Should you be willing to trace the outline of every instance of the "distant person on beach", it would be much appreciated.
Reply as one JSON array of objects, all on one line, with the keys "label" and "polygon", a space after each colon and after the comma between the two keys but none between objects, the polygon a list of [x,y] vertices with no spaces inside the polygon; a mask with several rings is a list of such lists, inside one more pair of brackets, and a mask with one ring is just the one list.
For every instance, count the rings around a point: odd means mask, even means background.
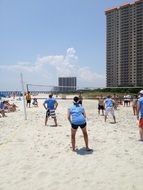
[{"label": "distant person on beach", "polygon": [[116,123],[115,113],[114,108],[114,102],[111,97],[110,95],[108,96],[107,97],[104,102],[105,106],[105,122],[106,122],[108,114],[111,113],[112,117],[113,115],[114,123]]},{"label": "distant person on beach", "polygon": [[137,106],[137,118],[139,121],[139,129],[140,137],[140,141],[143,141],[143,90],[141,90],[140,93],[140,98],[138,99]]},{"label": "distant person on beach", "polygon": [[48,99],[45,100],[43,104],[43,105],[46,110],[45,125],[46,127],[48,120],[48,118],[51,117],[54,119],[55,125],[57,128],[57,120],[55,111],[58,105],[58,104],[55,98],[53,98],[53,94],[50,94]]},{"label": "distant person on beach", "polygon": [[118,95],[114,94],[113,98],[115,105],[114,103],[114,108],[116,111],[119,103],[119,99]]},{"label": "distant person on beach", "polygon": [[30,108],[31,104],[31,95],[29,90],[26,94],[26,98],[27,106],[28,107]]},{"label": "distant person on beach", "polygon": [[125,95],[124,98],[124,107],[127,106],[125,107],[130,106],[131,99],[131,95]]},{"label": "distant person on beach", "polygon": [[100,110],[102,110],[102,115],[104,115],[104,99],[102,95],[101,94],[98,100],[98,113],[100,116]]},{"label": "distant person on beach", "polygon": [[126,96],[127,100],[127,106],[130,106],[131,99],[131,95],[128,95]]},{"label": "distant person on beach", "polygon": [[88,136],[86,128],[86,114],[84,109],[79,102],[79,97],[75,96],[73,99],[73,105],[68,109],[68,113],[67,117],[71,125],[71,136],[72,150],[75,151],[75,140],[76,132],[79,126],[81,128],[84,138],[86,149],[87,151],[91,151],[93,150],[89,148],[88,143]]},{"label": "distant person on beach", "polygon": [[82,104],[83,98],[81,92],[80,92],[78,97],[79,99],[79,104],[83,105]]},{"label": "distant person on beach", "polygon": [[4,107],[5,111],[10,112],[15,112],[17,107],[13,102],[11,105],[11,102],[10,104],[8,100],[4,100],[6,101],[3,101],[4,105],[5,109]]},{"label": "distant person on beach", "polygon": [[14,92],[12,94],[14,100],[16,96],[16,93]]},{"label": "distant person on beach", "polygon": [[136,115],[137,113],[137,107],[138,95],[134,95],[132,102],[133,114]]},{"label": "distant person on beach", "polygon": [[38,102],[37,98],[33,98],[33,100],[32,105],[36,107],[38,107]]},{"label": "distant person on beach", "polygon": [[127,106],[128,106],[128,100],[127,95],[124,95],[124,99],[123,97],[124,101],[124,107]]},{"label": "distant person on beach", "polygon": [[[2,116],[2,117],[6,117],[5,112],[5,106],[3,101],[0,101],[0,113]],[[0,117],[1,117],[1,116],[0,116]]]}]

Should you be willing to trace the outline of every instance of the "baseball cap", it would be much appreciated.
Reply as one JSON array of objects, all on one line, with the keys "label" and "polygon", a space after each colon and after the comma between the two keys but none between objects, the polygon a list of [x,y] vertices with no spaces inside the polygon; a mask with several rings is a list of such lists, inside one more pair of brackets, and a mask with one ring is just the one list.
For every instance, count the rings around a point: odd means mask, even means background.
[{"label": "baseball cap", "polygon": [[142,89],[139,93],[143,95],[143,91]]}]

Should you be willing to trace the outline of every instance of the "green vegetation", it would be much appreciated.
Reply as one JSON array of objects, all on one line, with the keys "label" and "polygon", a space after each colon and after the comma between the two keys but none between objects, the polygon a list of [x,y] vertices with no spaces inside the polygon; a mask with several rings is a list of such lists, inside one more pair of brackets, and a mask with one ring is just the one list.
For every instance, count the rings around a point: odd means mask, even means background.
[{"label": "green vegetation", "polygon": [[105,96],[109,95],[114,96],[114,94],[118,95],[119,97],[124,98],[122,97],[126,94],[130,94],[131,96],[136,95],[140,92],[139,91],[143,89],[143,88],[123,88],[119,87],[121,88],[100,88],[92,90],[86,89],[85,91],[84,89],[77,92],[81,92],[84,97],[93,98],[95,98],[101,95],[101,93],[104,97]]},{"label": "green vegetation", "polygon": [[[79,95],[81,92],[81,94],[84,98],[95,99],[99,97],[101,95],[103,95],[103,97],[107,97],[105,96],[110,95],[113,97],[115,95],[119,97],[121,99],[123,99],[124,95],[131,95],[133,98],[133,96],[138,94],[143,88],[139,87],[135,88],[131,87],[127,88],[123,87],[124,88],[121,87],[117,88],[106,88],[90,89],[81,89],[74,92],[62,92],[63,96],[70,95],[74,95],[72,94]],[[60,92],[56,93],[59,94],[60,94]]]}]

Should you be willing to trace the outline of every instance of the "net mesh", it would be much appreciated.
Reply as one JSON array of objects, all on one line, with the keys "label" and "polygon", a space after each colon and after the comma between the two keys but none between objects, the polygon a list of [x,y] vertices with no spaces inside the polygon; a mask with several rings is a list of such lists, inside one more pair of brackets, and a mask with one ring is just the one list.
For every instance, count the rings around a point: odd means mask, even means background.
[{"label": "net mesh", "polygon": [[61,98],[65,98],[65,94],[70,93],[75,93],[76,91],[76,87],[74,86],[57,86],[47,85],[31,84],[27,84],[26,87],[27,91],[30,91],[31,94],[35,96],[36,95],[40,95],[40,97],[43,97],[43,95],[47,95],[51,93],[56,95],[58,98],[59,94]]}]

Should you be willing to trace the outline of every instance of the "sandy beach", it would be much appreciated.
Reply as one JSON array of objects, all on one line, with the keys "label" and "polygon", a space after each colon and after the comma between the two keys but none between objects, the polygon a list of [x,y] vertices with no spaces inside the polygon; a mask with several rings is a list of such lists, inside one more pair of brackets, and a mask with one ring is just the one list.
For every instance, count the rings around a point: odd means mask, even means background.
[{"label": "sandy beach", "polygon": [[112,124],[113,118],[110,116],[105,124],[104,117],[98,115],[97,104],[97,100],[83,100],[83,104],[87,115],[87,127],[89,138],[89,146],[94,150],[90,154],[84,150],[84,141],[80,128],[76,135],[78,151],[74,152],[71,151],[70,132],[70,125],[67,119],[67,109],[72,104],[72,100],[58,99],[57,118],[59,126],[57,127],[53,127],[54,121],[50,119],[47,126],[44,126],[45,110],[42,104],[43,104],[44,99],[39,100],[39,108],[35,107],[27,108],[27,120],[24,120],[23,102],[15,99],[16,100],[12,100],[18,107],[16,112],[12,113],[7,113],[7,118],[0,118],[0,190],[73,190],[95,190],[142,190],[143,172],[143,143],[139,141],[138,122],[136,118],[133,114],[132,107],[127,107],[119,106],[115,113],[116,114],[117,124]]}]

